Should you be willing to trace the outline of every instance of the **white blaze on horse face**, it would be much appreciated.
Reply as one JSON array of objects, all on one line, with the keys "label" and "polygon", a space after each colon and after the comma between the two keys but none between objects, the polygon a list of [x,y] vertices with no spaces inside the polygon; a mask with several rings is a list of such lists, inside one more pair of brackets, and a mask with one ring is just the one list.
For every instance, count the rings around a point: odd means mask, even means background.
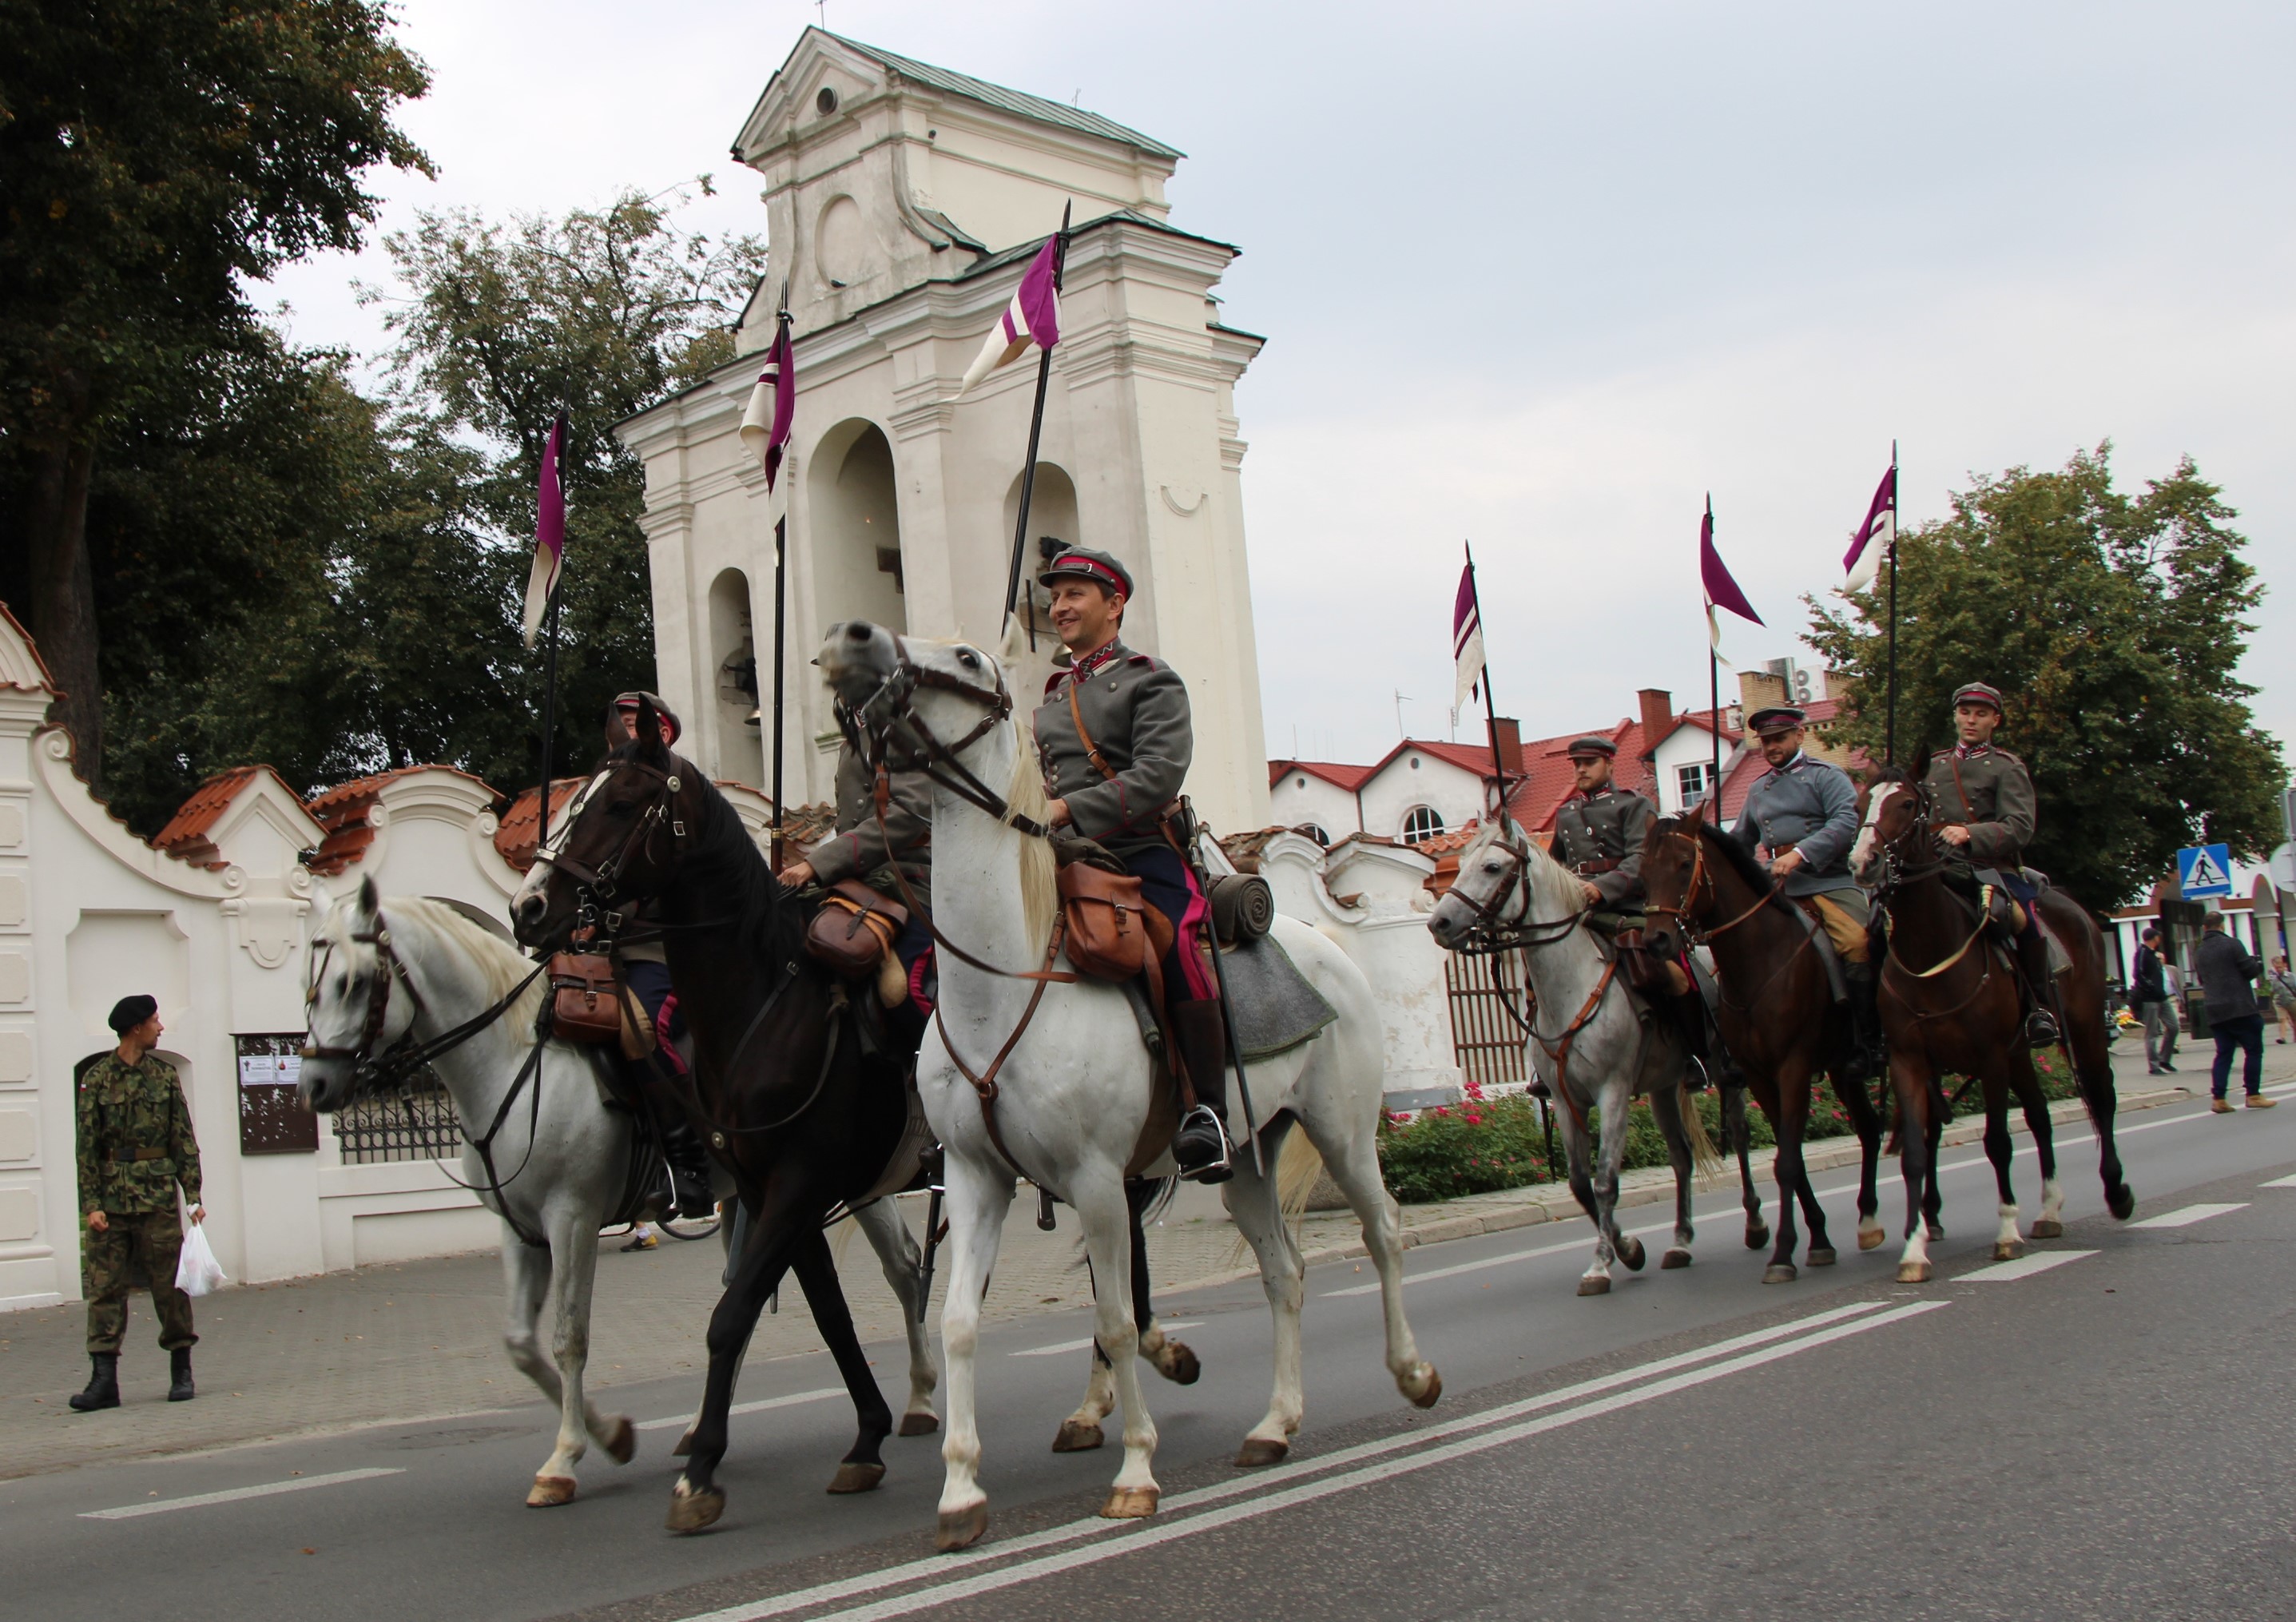
[{"label": "white blaze on horse face", "polygon": [[538,850],[520,889],[512,897],[510,910],[514,916],[529,897],[540,897],[548,884],[555,860],[562,855],[566,842],[587,803],[611,776],[610,771],[601,771],[571,799],[552,830],[548,840]]},{"label": "white blaze on horse face", "polygon": [[1862,882],[1867,880],[1879,846],[1878,823],[1883,808],[1892,796],[1900,791],[1904,785],[1892,782],[1870,798],[1867,811],[1851,854],[1851,864],[1854,876]]}]

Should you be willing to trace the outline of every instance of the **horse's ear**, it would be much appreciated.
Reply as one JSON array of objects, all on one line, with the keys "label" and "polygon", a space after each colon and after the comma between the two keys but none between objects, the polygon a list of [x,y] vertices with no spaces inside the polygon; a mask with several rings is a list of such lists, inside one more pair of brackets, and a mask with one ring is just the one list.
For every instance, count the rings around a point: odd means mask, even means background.
[{"label": "horse's ear", "polygon": [[666,767],[671,758],[670,750],[662,739],[659,714],[649,699],[641,698],[631,727],[636,747],[636,758],[645,764]]},{"label": "horse's ear", "polygon": [[357,898],[357,916],[363,921],[371,921],[378,914],[380,907],[379,892],[372,875],[363,875]]}]

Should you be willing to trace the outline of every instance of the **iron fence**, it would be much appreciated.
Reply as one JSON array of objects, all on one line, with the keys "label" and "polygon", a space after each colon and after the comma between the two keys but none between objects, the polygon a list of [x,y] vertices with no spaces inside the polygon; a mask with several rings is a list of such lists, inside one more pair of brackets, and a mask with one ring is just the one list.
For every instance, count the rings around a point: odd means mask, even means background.
[{"label": "iron fence", "polygon": [[1484,1088],[1529,1081],[1525,1053],[1526,1036],[1516,1017],[1529,1018],[1530,1005],[1524,954],[1518,949],[1497,954],[1449,954],[1445,963],[1456,1059],[1465,1080]]},{"label": "iron fence", "polygon": [[373,1164],[446,1159],[460,1151],[462,1139],[454,1104],[443,1085],[426,1068],[400,1090],[367,1096],[334,1115],[334,1128],[344,1164]]}]

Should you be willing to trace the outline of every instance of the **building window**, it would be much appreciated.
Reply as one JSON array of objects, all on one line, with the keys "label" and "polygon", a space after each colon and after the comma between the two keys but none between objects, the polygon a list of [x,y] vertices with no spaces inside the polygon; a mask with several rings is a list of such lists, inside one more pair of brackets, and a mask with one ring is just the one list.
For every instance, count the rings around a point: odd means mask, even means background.
[{"label": "building window", "polygon": [[1300,825],[1297,830],[1313,840],[1320,846],[1328,848],[1332,841],[1328,832],[1319,825],[1311,823]]},{"label": "building window", "polygon": [[1677,767],[1677,784],[1682,809],[1687,810],[1701,805],[1708,796],[1711,767],[1710,762],[1699,762]]},{"label": "building window", "polygon": [[1431,807],[1421,806],[1409,810],[1404,820],[1400,838],[1405,845],[1414,845],[1440,835],[1445,831],[1443,819]]}]

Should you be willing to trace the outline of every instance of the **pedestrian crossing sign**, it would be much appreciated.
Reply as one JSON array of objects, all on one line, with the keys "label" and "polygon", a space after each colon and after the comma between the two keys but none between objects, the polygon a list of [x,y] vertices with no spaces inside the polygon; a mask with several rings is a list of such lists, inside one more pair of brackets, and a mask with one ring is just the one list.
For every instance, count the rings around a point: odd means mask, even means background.
[{"label": "pedestrian crossing sign", "polygon": [[2189,900],[2228,897],[2232,892],[2229,851],[2226,844],[2212,844],[2180,849],[2177,857],[2179,885],[2183,897]]}]

